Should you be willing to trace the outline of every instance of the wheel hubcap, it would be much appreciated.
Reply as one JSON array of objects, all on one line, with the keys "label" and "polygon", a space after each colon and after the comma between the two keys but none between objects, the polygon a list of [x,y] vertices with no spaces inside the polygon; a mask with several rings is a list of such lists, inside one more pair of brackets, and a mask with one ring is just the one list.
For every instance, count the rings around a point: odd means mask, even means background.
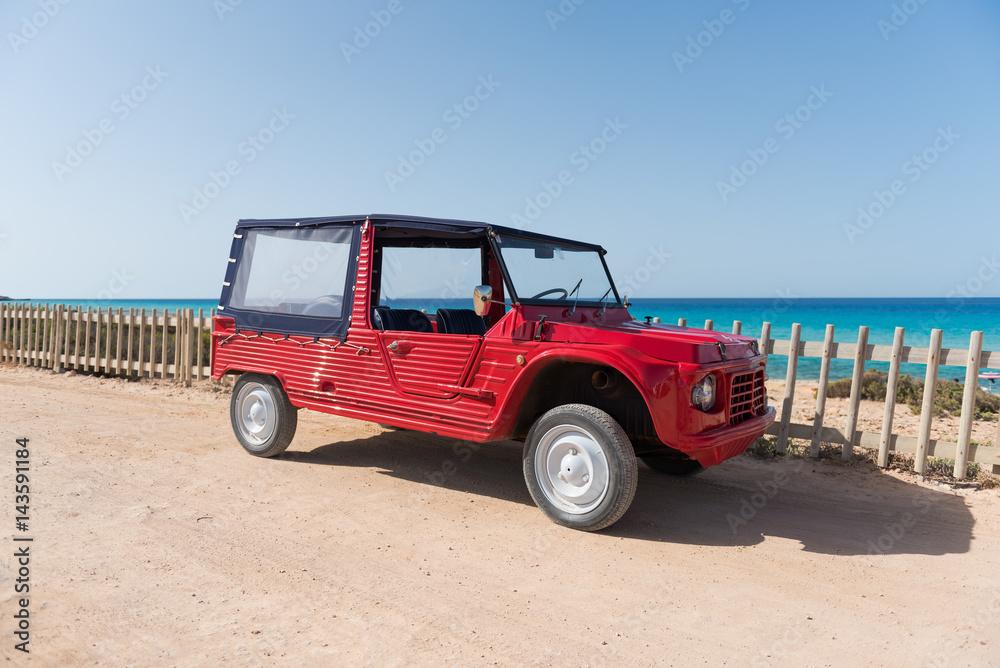
[{"label": "wheel hubcap", "polygon": [[267,388],[258,383],[249,383],[241,389],[237,398],[237,405],[239,412],[238,426],[242,435],[248,442],[259,445],[267,441],[273,434],[276,424],[276,413],[274,400]]},{"label": "wheel hubcap", "polygon": [[535,476],[543,493],[550,502],[560,509],[571,514],[584,514],[598,506],[606,496],[609,479],[609,467],[605,453],[596,439],[584,429],[571,425],[560,425],[552,428],[542,436],[536,449],[534,462]]}]

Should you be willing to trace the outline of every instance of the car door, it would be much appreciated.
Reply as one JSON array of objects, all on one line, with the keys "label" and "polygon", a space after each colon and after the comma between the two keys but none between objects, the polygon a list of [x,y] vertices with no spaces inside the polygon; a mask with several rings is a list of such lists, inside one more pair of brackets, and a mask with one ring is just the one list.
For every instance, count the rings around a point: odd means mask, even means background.
[{"label": "car door", "polygon": [[409,241],[405,245],[379,244],[376,267],[379,306],[372,313],[373,324],[387,372],[398,393],[403,397],[431,399],[437,402],[453,402],[464,396],[479,397],[485,393],[466,387],[481,349],[484,331],[448,331],[434,316],[439,309],[459,310],[471,312],[473,290],[484,279],[485,240],[465,238],[453,241],[435,240],[423,245]]}]

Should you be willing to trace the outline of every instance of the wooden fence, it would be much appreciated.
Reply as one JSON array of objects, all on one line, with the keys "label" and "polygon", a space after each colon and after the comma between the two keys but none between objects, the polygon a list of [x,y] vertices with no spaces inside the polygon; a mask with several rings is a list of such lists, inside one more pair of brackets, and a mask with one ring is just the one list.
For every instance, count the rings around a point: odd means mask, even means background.
[{"label": "wooden fence", "polygon": [[[929,347],[909,347],[904,345],[905,329],[896,327],[893,346],[868,344],[869,327],[860,327],[856,344],[834,342],[834,325],[827,325],[824,342],[801,341],[801,324],[793,324],[790,340],[771,339],[771,323],[764,322],[759,340],[761,352],[788,355],[785,390],[778,418],[767,433],[777,436],[777,450],[786,453],[789,438],[809,440],[811,456],[818,457],[821,443],[840,444],[845,461],[853,456],[855,447],[878,450],[878,466],[887,467],[890,450],[915,454],[914,470],[921,475],[926,471],[927,457],[954,459],[954,477],[964,479],[968,462],[976,462],[1000,474],[1000,419],[992,446],[974,443],[971,439],[980,369],[1000,367],[1000,352],[982,350],[983,331],[972,332],[969,349],[941,349],[943,330],[932,329]],[[959,432],[956,442],[930,439],[934,415],[933,402],[939,369],[941,365],[966,367],[966,374]],[[893,433],[894,411],[901,365],[905,363],[925,365],[926,369],[924,392],[917,438]],[[881,432],[858,431],[863,375],[868,361],[886,362],[890,364]],[[821,359],[819,384],[816,399],[815,415],[812,425],[791,423],[798,362],[800,357]],[[831,359],[851,359],[854,363],[847,418],[842,427],[826,425],[825,413]],[[741,334],[742,322],[734,321],[733,334]],[[714,329],[714,321],[706,320],[704,329]],[[680,319],[678,325],[687,326],[686,319]]]},{"label": "wooden fence", "polygon": [[[905,347],[905,330],[897,327],[893,346],[868,344],[869,327],[860,327],[856,344],[834,343],[834,326],[828,324],[824,342],[801,341],[801,324],[793,324],[790,340],[771,339],[771,323],[764,322],[759,342],[762,352],[788,355],[786,382],[779,417],[768,433],[777,435],[777,450],[786,453],[789,438],[809,440],[811,456],[818,456],[821,443],[841,444],[844,459],[852,458],[855,446],[878,450],[878,465],[887,467],[890,451],[914,453],[916,473],[924,474],[928,457],[955,459],[954,476],[964,479],[968,462],[977,462],[1000,474],[1000,420],[993,446],[973,443],[971,437],[980,368],[1000,368],[1000,351],[982,351],[983,332],[972,332],[969,349],[941,349],[943,330],[933,329],[929,347]],[[211,321],[215,309],[206,317],[202,308],[196,316],[191,309],[169,311],[79,309],[67,306],[0,302],[0,361],[52,369],[70,369],[130,377],[171,378],[187,383],[210,377]],[[941,365],[967,368],[959,433],[955,442],[929,438],[934,417],[933,392]],[[902,363],[919,364],[926,366],[925,388],[917,438],[892,433],[896,392]],[[858,431],[863,372],[869,360],[890,363],[882,427],[879,433]],[[831,359],[852,359],[854,367],[847,419],[842,426],[827,426],[824,414]],[[802,357],[822,359],[813,424],[791,423],[798,360]],[[741,334],[742,322],[733,323],[733,334]],[[704,329],[714,329],[714,322],[707,320]]]},{"label": "wooden fence", "polygon": [[211,317],[216,313],[213,308],[207,318],[201,308],[196,316],[192,309],[179,309],[172,313],[166,310],[82,309],[61,305],[0,302],[0,361],[44,368],[88,371],[128,377],[171,378],[190,385],[191,381],[210,377]]}]

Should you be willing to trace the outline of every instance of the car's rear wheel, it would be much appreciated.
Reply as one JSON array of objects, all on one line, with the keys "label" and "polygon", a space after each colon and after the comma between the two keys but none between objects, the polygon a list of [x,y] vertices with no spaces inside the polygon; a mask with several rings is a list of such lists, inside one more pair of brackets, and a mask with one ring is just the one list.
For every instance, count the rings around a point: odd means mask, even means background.
[{"label": "car's rear wheel", "polygon": [[297,425],[297,412],[278,381],[272,377],[259,374],[249,373],[242,375],[235,383],[231,399],[230,412],[232,426],[238,441],[251,454],[262,457],[271,457],[284,452],[293,439]]},{"label": "car's rear wheel", "polygon": [[656,453],[647,453],[638,456],[649,468],[661,473],[681,477],[686,477],[696,475],[705,470],[703,466],[695,460]]},{"label": "car's rear wheel", "polygon": [[633,500],[637,483],[637,462],[631,443],[621,426],[607,413],[590,405],[568,404],[550,410],[538,419],[529,432],[525,445],[523,463],[525,479],[530,493],[537,506],[553,521],[564,526],[585,531],[595,531],[608,527],[621,518]]}]

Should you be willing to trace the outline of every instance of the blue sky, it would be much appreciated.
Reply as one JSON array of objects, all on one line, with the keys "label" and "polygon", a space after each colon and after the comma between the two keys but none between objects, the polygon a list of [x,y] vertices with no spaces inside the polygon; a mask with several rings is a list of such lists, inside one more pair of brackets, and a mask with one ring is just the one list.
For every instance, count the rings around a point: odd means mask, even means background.
[{"label": "blue sky", "polygon": [[114,287],[123,299],[217,296],[236,219],[386,212],[485,220],[604,244],[616,281],[632,283],[634,297],[913,296],[942,297],[979,275],[978,297],[1000,296],[1000,277],[986,279],[1000,250],[996,199],[1000,137],[1000,4],[986,0],[814,3],[750,0],[670,3],[601,1],[481,2],[394,0],[331,3],[206,0],[160,3],[9,0],[0,7],[0,79],[4,102],[0,107],[0,294],[28,298],[94,298]]}]

